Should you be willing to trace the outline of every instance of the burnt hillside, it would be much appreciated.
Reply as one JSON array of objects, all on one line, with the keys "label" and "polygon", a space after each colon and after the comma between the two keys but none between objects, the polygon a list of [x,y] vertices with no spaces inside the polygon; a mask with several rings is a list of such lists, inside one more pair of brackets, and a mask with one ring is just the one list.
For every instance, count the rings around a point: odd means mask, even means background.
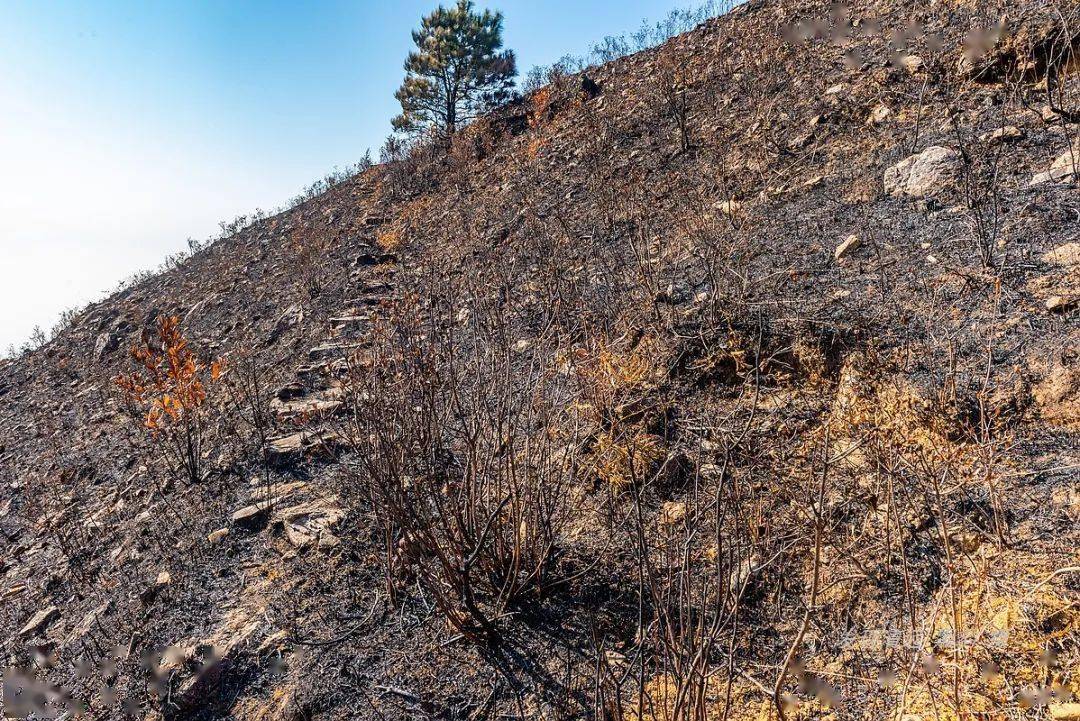
[{"label": "burnt hillside", "polygon": [[29,688],[103,719],[722,719],[727,718],[1080,719],[1080,656],[1080,165],[1080,9],[1073,2],[858,2],[843,11],[828,3],[757,0],[647,52],[564,78],[468,127],[445,153],[424,146],[204,249],[180,264],[86,309],[50,343],[0,367],[0,610],[6,714],[26,716]]}]

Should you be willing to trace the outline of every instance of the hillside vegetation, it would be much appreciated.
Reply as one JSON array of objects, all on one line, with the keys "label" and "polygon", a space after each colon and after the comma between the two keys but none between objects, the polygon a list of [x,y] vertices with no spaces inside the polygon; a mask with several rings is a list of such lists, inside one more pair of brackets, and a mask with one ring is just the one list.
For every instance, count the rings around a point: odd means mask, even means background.
[{"label": "hillside vegetation", "polygon": [[51,342],[0,367],[0,615],[5,713],[24,717],[37,701],[88,707],[92,719],[603,719],[665,721],[737,719],[1080,719],[1080,143],[1080,6],[1048,0],[830,3],[754,0],[652,50],[562,77],[458,131],[449,150],[418,145],[283,213],[260,221],[82,312]]}]

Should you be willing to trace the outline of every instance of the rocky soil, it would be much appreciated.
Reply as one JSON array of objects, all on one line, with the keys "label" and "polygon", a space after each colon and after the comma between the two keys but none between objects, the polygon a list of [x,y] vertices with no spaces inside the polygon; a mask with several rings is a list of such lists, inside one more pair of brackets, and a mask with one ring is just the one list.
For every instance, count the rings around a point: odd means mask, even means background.
[{"label": "rocky soil", "polygon": [[[371,719],[1080,718],[1080,236],[1080,80],[1075,71],[1080,11],[1073,3],[856,2],[843,12],[824,2],[753,1],[659,47],[554,83],[466,129],[446,153],[423,147],[213,244],[172,268],[89,307],[47,345],[0,365],[0,610],[6,715],[59,714],[86,707],[93,718],[202,719]],[[224,360],[224,375],[207,383],[197,478],[185,474],[116,386],[162,316],[175,316],[200,361]]]}]

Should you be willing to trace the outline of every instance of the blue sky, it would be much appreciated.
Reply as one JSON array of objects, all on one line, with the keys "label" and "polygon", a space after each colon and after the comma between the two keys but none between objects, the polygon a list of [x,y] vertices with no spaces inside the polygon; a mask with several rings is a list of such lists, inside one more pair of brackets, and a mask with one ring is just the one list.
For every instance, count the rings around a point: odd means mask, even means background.
[{"label": "blue sky", "polygon": [[[356,162],[369,147],[375,152],[390,130],[389,120],[398,110],[392,94],[401,80],[412,28],[437,2],[344,0],[282,2],[277,0],[1,0],[0,5],[0,352],[25,340],[36,324],[48,330],[63,309],[91,302],[136,271],[156,266],[167,254],[186,247],[186,239],[212,236],[219,222],[256,209],[277,207],[332,168]],[[508,1],[478,4],[505,12],[505,44],[517,52],[521,72],[569,53],[582,54],[602,36],[635,30],[643,19],[660,20],[679,0],[556,0],[544,2]]]}]

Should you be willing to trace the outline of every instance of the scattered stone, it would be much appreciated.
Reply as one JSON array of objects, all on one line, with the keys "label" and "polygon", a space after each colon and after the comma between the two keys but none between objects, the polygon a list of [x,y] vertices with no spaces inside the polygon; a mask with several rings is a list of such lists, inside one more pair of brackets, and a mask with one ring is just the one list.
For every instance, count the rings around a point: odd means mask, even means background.
[{"label": "scattered stone", "polygon": [[1048,708],[1051,718],[1055,721],[1080,721],[1080,703],[1058,703],[1056,704],[1050,704]]},{"label": "scattered stone", "polygon": [[1066,298],[1060,295],[1056,295],[1046,299],[1045,306],[1047,310],[1053,313],[1062,313],[1068,311],[1074,305],[1074,301]]},{"label": "scattered stone", "polygon": [[742,208],[742,204],[739,200],[731,199],[729,200],[720,202],[715,206],[720,213],[727,216],[732,217],[738,214]]},{"label": "scattered stone", "polygon": [[1069,183],[1077,179],[1080,172],[1080,143],[1075,148],[1060,155],[1052,164],[1049,170],[1035,175],[1029,184],[1032,186],[1053,183]]},{"label": "scattered stone", "polygon": [[280,499],[272,498],[268,501],[263,501],[246,506],[234,512],[231,517],[232,522],[238,526],[250,530],[259,530],[264,527],[269,519],[271,509]]},{"label": "scattered stone", "polygon": [[276,515],[282,520],[286,537],[291,544],[298,548],[305,548],[313,545],[321,549],[333,548],[341,542],[332,531],[345,515],[338,505],[336,496],[306,503],[280,510]]},{"label": "scattered stone", "polygon": [[286,331],[302,322],[304,318],[303,308],[297,304],[293,304],[286,309],[279,317],[273,330],[267,339],[267,343],[273,343],[285,333]]},{"label": "scattered stone", "polygon": [[924,198],[942,193],[951,188],[956,179],[960,164],[959,154],[953,149],[940,146],[933,146],[920,153],[909,157],[888,169],[884,176],[884,186],[886,194],[897,197]]},{"label": "scattered stone", "polygon": [[27,587],[25,583],[20,583],[6,589],[2,592],[0,592],[0,601],[5,601],[20,595],[26,591]]},{"label": "scattered stone", "polygon": [[859,235],[851,234],[834,250],[834,260],[839,261],[846,257],[861,247],[862,243]]},{"label": "scattered stone", "polygon": [[980,136],[980,141],[992,144],[1003,144],[1016,142],[1020,140],[1024,137],[1023,131],[1019,128],[1015,126],[1006,126],[984,134]]},{"label": "scattered stone", "polygon": [[867,120],[867,125],[880,125],[887,121],[892,116],[892,111],[886,104],[880,103],[872,109]]},{"label": "scattered stone", "polygon": [[320,361],[347,357],[353,351],[362,347],[362,344],[351,344],[327,343],[311,349],[308,355],[310,360],[315,362]]},{"label": "scattered stone", "polygon": [[824,95],[827,96],[834,96],[839,94],[845,90],[845,84],[836,84],[825,90]]},{"label": "scattered stone", "polygon": [[199,301],[186,312],[181,322],[182,327],[189,328],[199,317],[208,304],[209,298],[204,298]]},{"label": "scattered stone", "polygon": [[93,359],[95,363],[100,363],[106,355],[116,350],[119,346],[119,337],[112,333],[106,332],[100,334],[96,340],[93,355]]},{"label": "scattered stone", "polygon": [[50,606],[40,610],[33,615],[19,632],[20,637],[26,638],[42,634],[47,630],[48,626],[60,616],[60,610],[55,606]]},{"label": "scattered stone", "polygon": [[330,417],[343,409],[345,405],[339,400],[316,397],[288,401],[272,400],[270,406],[271,411],[276,414],[279,420],[286,420],[297,417],[320,418]]},{"label": "scattered stone", "polygon": [[1042,256],[1043,262],[1064,267],[1075,266],[1080,265],[1080,242],[1070,242],[1053,249]]},{"label": "scattered stone", "polygon": [[924,67],[925,63],[922,57],[912,54],[906,54],[897,59],[897,63],[899,67],[912,74],[916,73]]},{"label": "scattered stone", "polygon": [[685,502],[674,501],[664,502],[661,510],[660,521],[661,525],[674,525],[683,521],[686,516],[687,508]]},{"label": "scattered stone", "polygon": [[221,528],[210,533],[207,538],[210,544],[218,544],[230,535],[230,530],[227,528]]},{"label": "scattered stone", "polygon": [[140,594],[140,598],[143,603],[148,605],[154,601],[162,590],[168,586],[171,582],[171,574],[167,571],[161,571],[152,585],[147,588]]}]

